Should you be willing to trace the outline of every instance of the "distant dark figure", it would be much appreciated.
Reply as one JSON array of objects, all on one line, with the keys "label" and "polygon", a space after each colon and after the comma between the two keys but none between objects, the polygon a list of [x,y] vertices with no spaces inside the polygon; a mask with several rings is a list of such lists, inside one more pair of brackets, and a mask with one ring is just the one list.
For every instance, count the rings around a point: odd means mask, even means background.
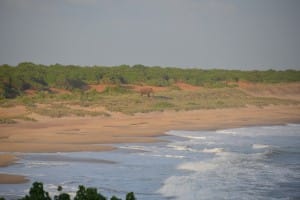
[{"label": "distant dark figure", "polygon": [[151,92],[153,96],[154,92],[152,88],[141,88],[140,91],[142,97],[144,94],[148,96],[149,98],[151,96]]}]

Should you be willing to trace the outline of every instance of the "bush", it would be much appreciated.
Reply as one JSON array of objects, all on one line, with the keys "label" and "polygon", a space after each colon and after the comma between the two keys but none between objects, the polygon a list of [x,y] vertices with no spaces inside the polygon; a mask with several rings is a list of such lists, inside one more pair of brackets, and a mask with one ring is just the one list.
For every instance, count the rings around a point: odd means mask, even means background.
[{"label": "bush", "polygon": [[160,102],[154,105],[154,107],[158,109],[162,109],[171,108],[175,107],[175,105],[169,102]]},{"label": "bush", "polygon": [[65,193],[60,194],[59,196],[55,196],[54,199],[55,200],[71,200],[70,195]]},{"label": "bush", "polygon": [[122,94],[130,92],[130,90],[125,87],[119,85],[117,86],[110,86],[105,88],[105,90],[101,93],[104,94],[113,95]]}]

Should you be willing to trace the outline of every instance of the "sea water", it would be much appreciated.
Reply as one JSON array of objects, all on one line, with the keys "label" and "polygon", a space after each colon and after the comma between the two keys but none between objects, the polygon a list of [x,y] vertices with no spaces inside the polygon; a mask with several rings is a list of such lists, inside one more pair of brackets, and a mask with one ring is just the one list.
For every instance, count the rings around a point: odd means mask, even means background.
[{"label": "sea water", "polygon": [[0,196],[4,196],[8,199],[15,199],[27,193],[33,181],[40,181],[44,183],[44,187],[52,195],[57,194],[56,187],[61,184],[65,192],[71,193],[74,197],[78,184],[97,188],[99,192],[108,197],[115,195],[124,199],[126,192],[134,191],[138,200],[180,199],[178,200],[222,199],[300,199],[300,125],[291,124],[283,126],[274,126],[252,127],[213,131],[170,131],[162,138],[165,142],[146,144],[120,144],[118,150],[107,152],[90,152],[43,154],[20,154],[21,158],[16,165],[0,169],[0,173],[22,174],[30,179],[30,183],[13,185],[0,185]]}]

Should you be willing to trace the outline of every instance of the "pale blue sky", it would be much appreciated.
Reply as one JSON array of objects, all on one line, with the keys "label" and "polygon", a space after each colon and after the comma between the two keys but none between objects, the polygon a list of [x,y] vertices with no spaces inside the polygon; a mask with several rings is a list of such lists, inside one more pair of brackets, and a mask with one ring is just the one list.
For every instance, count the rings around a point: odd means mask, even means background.
[{"label": "pale blue sky", "polygon": [[10,64],[15,65],[20,62],[27,61],[44,64],[50,64],[105,65],[135,64],[207,68],[244,69],[300,69],[300,0],[295,0],[0,0],[0,64]]}]

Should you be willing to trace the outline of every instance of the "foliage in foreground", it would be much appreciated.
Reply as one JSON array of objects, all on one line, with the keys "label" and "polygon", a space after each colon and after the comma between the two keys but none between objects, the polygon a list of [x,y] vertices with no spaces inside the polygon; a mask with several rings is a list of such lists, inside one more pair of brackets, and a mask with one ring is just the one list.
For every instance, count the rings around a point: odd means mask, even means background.
[{"label": "foliage in foreground", "polygon": [[[34,182],[31,188],[30,189],[29,194],[18,200],[52,200],[48,192],[45,191],[43,187],[43,183],[39,182]],[[76,197],[75,195],[74,200],[106,200],[108,199],[98,192],[96,188],[89,188],[91,187],[85,188],[84,186],[80,185],[77,192],[76,193]],[[55,195],[53,199],[54,200],[71,200],[71,199],[70,195],[66,193],[62,193],[62,187],[58,185],[58,190],[60,193],[59,195]],[[133,192],[131,192],[126,195],[126,200],[136,200],[136,199]],[[121,200],[121,199],[115,196],[111,196],[110,200]],[[0,197],[0,200],[5,200],[5,199]]]}]

